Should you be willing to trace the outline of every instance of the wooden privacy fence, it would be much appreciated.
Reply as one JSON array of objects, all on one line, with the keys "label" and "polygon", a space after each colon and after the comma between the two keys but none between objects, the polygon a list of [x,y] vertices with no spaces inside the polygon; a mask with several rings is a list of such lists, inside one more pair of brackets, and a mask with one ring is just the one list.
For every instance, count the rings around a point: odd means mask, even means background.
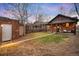
[{"label": "wooden privacy fence", "polygon": [[26,27],[26,33],[37,32],[43,32],[47,31],[47,25],[45,24],[27,24]]}]

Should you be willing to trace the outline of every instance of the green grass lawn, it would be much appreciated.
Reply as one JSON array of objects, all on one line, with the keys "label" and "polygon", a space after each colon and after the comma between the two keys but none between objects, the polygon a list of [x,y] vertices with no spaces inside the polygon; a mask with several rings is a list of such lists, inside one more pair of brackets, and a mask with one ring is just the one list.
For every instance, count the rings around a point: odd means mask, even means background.
[{"label": "green grass lawn", "polygon": [[33,33],[27,34],[26,37],[28,35],[33,38],[34,37],[45,35],[50,34],[49,32],[35,32]]},{"label": "green grass lawn", "polygon": [[64,41],[65,37],[66,38],[68,37],[65,35],[55,34],[51,34],[53,35],[48,35],[48,36],[37,39],[40,43],[44,43],[44,44],[53,42],[58,43]]}]

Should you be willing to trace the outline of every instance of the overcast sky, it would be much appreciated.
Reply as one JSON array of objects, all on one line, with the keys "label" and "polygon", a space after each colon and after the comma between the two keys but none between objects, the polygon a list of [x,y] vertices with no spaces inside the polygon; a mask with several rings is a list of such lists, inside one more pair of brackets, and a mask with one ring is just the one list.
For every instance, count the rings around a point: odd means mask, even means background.
[{"label": "overcast sky", "polygon": [[[31,9],[29,12],[30,13],[33,15],[29,18],[30,21],[34,21],[35,17],[34,16],[36,12],[35,11],[35,10],[38,6],[40,9],[40,13],[42,13],[46,15],[47,17],[51,17],[47,19],[49,20],[54,17],[58,14],[62,13],[61,12],[60,9],[63,9],[65,13],[69,16],[76,16],[76,14],[71,15],[68,13],[72,7],[74,10],[74,8],[73,4],[63,3],[31,3],[30,5],[29,3],[28,9],[32,8]],[[4,9],[6,8],[9,8],[9,5],[7,4],[0,4],[0,16],[12,18],[14,17]]]}]

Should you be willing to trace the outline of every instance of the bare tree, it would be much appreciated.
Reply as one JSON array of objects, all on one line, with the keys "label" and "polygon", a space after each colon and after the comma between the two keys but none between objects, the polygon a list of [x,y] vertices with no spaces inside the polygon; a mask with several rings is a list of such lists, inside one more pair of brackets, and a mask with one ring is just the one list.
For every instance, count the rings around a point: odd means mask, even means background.
[{"label": "bare tree", "polygon": [[7,11],[11,13],[14,17],[20,21],[20,23],[23,23],[23,25],[25,21],[28,22],[28,17],[32,16],[29,14],[28,13],[28,5],[30,4],[25,3],[27,4],[23,3],[19,3],[11,4],[13,3],[9,4],[9,8],[6,9]]},{"label": "bare tree", "polygon": [[30,4],[24,3],[16,3],[12,4],[12,3],[7,5],[10,5],[8,6],[10,7],[5,9],[12,14],[15,18],[19,20],[20,23],[24,25],[23,29],[24,27],[24,36],[25,34],[25,22],[28,22],[28,17],[32,16],[29,14],[28,13],[28,5]]},{"label": "bare tree", "polygon": [[78,8],[79,4],[74,3],[75,10],[78,16],[79,16],[79,10],[78,12],[79,9]]},{"label": "bare tree", "polygon": [[40,22],[44,22],[44,15],[43,14],[39,14],[38,17],[38,21]]},{"label": "bare tree", "polygon": [[[71,12],[72,7],[69,7],[67,10],[67,7],[63,5],[64,6],[60,6],[59,9],[60,14],[66,15],[70,15],[69,16],[74,13]],[[73,4],[66,4],[71,6]]]},{"label": "bare tree", "polygon": [[43,10],[42,6],[38,4],[36,7],[35,12],[36,10],[36,16],[35,14],[36,21],[40,22],[44,22],[44,21],[46,17],[45,18],[46,15],[44,11]]},{"label": "bare tree", "polygon": [[39,5],[36,5],[36,11],[35,9],[36,13],[36,16],[35,14],[36,20],[37,22],[38,20],[41,8]]},{"label": "bare tree", "polygon": [[62,6],[60,6],[59,9],[60,14],[64,14],[62,15],[66,14],[66,11],[64,7]]},{"label": "bare tree", "polygon": [[76,17],[79,16],[79,4],[77,3],[72,3],[71,6],[72,4],[72,8],[70,10],[69,14],[74,15],[76,15]]}]

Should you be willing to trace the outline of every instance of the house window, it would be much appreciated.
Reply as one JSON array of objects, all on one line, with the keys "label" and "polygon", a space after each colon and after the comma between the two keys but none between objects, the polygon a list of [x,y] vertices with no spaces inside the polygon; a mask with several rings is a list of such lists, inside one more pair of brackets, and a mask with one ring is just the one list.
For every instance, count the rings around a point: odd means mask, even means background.
[{"label": "house window", "polygon": [[69,27],[69,23],[66,23],[66,27]]}]

